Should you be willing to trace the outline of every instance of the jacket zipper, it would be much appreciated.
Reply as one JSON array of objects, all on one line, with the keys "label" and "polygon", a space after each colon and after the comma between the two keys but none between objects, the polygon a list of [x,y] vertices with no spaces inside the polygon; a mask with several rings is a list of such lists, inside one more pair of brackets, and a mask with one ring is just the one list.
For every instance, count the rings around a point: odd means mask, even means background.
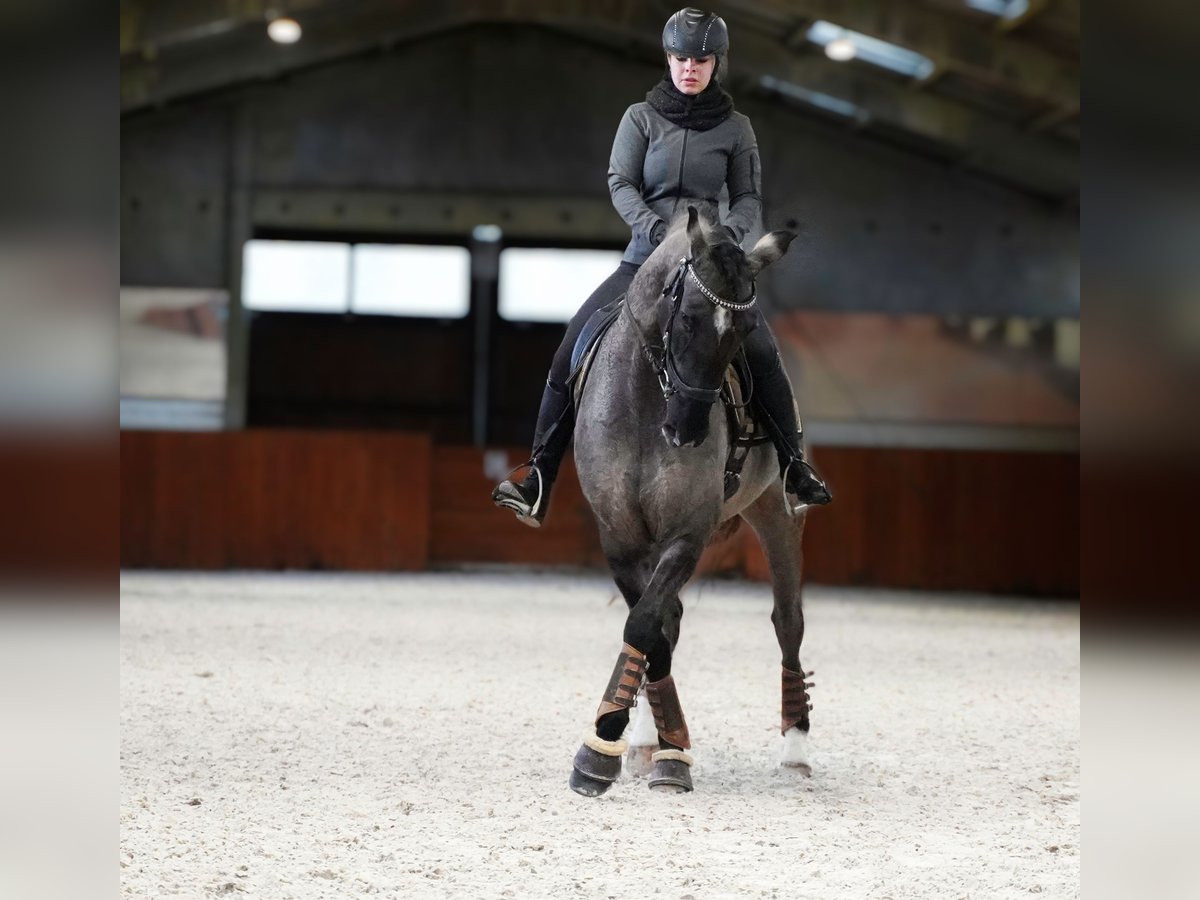
[{"label": "jacket zipper", "polygon": [[[682,180],[683,176],[687,145],[690,129],[684,126],[684,139],[682,147],[677,181],[676,199],[673,205],[672,214],[672,219],[678,211],[678,205],[682,197]],[[690,114],[691,107],[694,102],[693,98],[689,97],[687,101],[687,112]]]},{"label": "jacket zipper", "polygon": [[677,180],[676,200],[673,206],[672,217],[678,212],[678,205],[682,197],[682,180],[686,155],[686,150],[690,129],[684,127],[684,139],[681,151],[681,155]]}]

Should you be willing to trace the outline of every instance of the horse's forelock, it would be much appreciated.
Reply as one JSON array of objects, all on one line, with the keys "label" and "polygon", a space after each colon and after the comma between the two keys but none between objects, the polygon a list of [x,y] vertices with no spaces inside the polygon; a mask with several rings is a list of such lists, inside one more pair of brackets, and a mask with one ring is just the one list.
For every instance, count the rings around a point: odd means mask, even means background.
[{"label": "horse's forelock", "polygon": [[754,279],[745,255],[738,246],[730,241],[723,241],[710,246],[708,254],[696,261],[701,278],[712,283],[713,289],[728,296],[741,296],[745,291],[745,287]]},{"label": "horse's forelock", "polygon": [[[745,287],[753,280],[753,274],[743,251],[709,220],[702,216],[701,225],[704,229],[707,251],[694,261],[699,277],[720,295],[740,297],[747,292]],[[691,242],[682,225],[687,219],[681,216],[676,218],[663,243],[644,263],[631,288],[631,300],[658,299],[658,294],[676,271],[680,258],[692,256]]]}]

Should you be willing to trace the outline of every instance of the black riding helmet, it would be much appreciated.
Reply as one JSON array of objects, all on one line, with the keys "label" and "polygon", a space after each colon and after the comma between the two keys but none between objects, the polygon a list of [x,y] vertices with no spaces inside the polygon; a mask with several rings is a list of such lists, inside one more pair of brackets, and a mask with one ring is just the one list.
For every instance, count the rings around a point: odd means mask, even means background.
[{"label": "black riding helmet", "polygon": [[725,22],[719,15],[688,7],[678,11],[668,19],[663,32],[663,48],[669,54],[680,57],[691,58],[717,57],[714,77],[722,70],[729,43],[728,31]]},{"label": "black riding helmet", "polygon": [[672,15],[665,25],[663,33],[663,48],[669,53],[682,57],[701,58],[727,52],[729,44],[728,31],[723,19],[715,14],[692,8],[684,8]]}]

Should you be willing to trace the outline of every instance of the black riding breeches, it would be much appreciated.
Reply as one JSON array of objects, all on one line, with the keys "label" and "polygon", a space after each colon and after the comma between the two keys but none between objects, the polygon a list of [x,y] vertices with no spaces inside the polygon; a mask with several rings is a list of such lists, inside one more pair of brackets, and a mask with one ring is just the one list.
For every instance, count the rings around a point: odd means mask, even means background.
[{"label": "black riding breeches", "polygon": [[570,362],[575,343],[584,326],[593,313],[614,300],[627,290],[639,268],[638,264],[622,261],[616,270],[602,282],[584,302],[568,323],[566,333],[555,355],[549,374],[549,380],[562,386],[570,375]]}]

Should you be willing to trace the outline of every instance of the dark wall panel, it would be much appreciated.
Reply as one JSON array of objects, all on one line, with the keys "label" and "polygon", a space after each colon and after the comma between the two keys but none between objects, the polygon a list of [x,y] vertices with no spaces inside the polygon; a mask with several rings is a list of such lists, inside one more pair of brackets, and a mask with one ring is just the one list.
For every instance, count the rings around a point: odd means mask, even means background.
[{"label": "dark wall panel", "polygon": [[[818,447],[815,458],[835,493],[835,503],[810,512],[805,536],[805,580],[825,584],[1073,597],[1079,594],[1079,456],[1073,454]],[[437,452],[432,558],[444,562],[479,561],[603,565],[595,525],[572,466],[565,466],[545,525],[535,533],[489,503],[492,484],[485,475],[481,452],[465,449]],[[732,540],[742,545],[740,569],[761,580],[769,577],[753,531],[745,527]],[[730,570],[729,547],[709,557],[714,569]],[[521,449],[509,453],[513,462],[523,459]]]},{"label": "dark wall panel", "polygon": [[387,316],[344,316],[333,314],[255,313],[251,319],[248,421],[252,426],[361,427],[386,427],[429,432],[439,441],[466,441],[470,439],[472,333],[470,320],[405,319]]},{"label": "dark wall panel", "polygon": [[223,288],[227,286],[227,208],[231,110],[226,107],[194,105],[186,108],[139,116],[121,122],[121,281],[122,285]]},{"label": "dark wall panel", "polygon": [[779,229],[794,221],[802,233],[787,255],[765,275],[763,295],[778,309],[813,308],[840,310],[953,314],[1079,316],[1079,215],[967,175],[950,166],[876,142],[861,140],[847,129],[798,116],[778,106],[752,100],[738,105],[752,117],[763,159],[766,227]]},{"label": "dark wall panel", "polygon": [[[253,431],[227,434],[122,433],[122,564],[129,567],[405,569],[434,564],[490,562],[603,567],[596,528],[570,461],[563,468],[546,525],[535,533],[489,502],[494,480],[485,472],[483,452],[465,447],[432,446],[426,437],[392,433]],[[1079,590],[1079,458],[1070,454],[823,447],[816,450],[818,462],[836,494],[833,505],[811,512],[805,537],[806,579],[815,583],[1075,597]],[[710,570],[743,570],[753,578],[767,575],[752,533],[744,531],[706,557]],[[524,457],[515,448],[508,455],[515,463]]]},{"label": "dark wall panel", "polygon": [[291,77],[286,83],[261,87],[252,95],[256,138],[254,168],[255,183],[265,187],[375,188],[403,190],[523,192],[607,195],[607,163],[615,129],[627,105],[643,96],[655,76],[602,50],[539,29],[497,25],[434,37],[382,56],[349,61]]},{"label": "dark wall panel", "polygon": [[253,431],[219,433],[123,432],[121,436],[121,565],[128,567],[207,569],[423,569],[428,562],[431,443],[425,435],[348,432]]},{"label": "dark wall panel", "polygon": [[816,449],[816,461],[836,496],[833,505],[811,512],[805,543],[808,578],[821,583],[871,585],[928,590],[973,590],[1035,595],[1075,596],[1079,590],[1079,456],[1074,454],[829,447]]}]

